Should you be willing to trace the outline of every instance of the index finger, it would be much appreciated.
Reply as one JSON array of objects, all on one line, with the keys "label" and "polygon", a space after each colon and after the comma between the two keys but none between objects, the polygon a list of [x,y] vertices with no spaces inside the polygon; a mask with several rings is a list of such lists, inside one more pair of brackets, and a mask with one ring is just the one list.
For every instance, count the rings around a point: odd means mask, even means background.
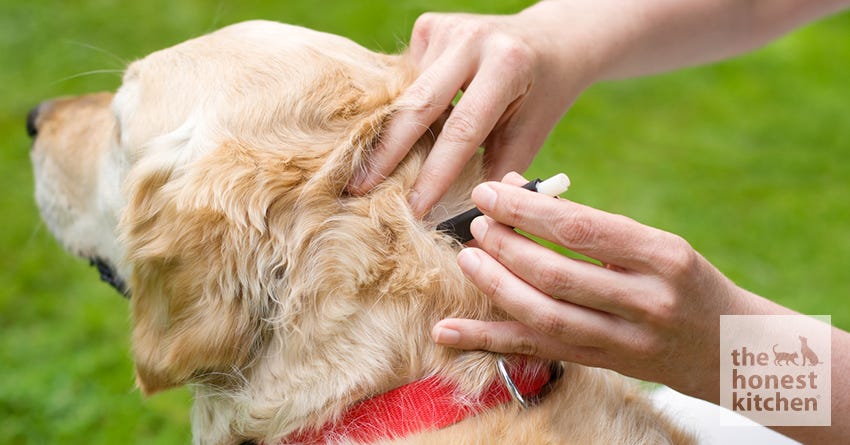
[{"label": "index finger", "polygon": [[644,225],[624,216],[609,213],[563,199],[556,199],[518,187],[495,182],[489,182],[477,186],[472,193],[472,200],[484,214],[506,225],[514,227],[600,261],[638,271],[657,271],[663,267],[665,248],[674,235]]},{"label": "index finger", "polygon": [[389,175],[406,155],[411,148],[449,106],[457,93],[471,75],[475,62],[469,58],[460,58],[465,64],[458,66],[456,57],[443,55],[425,70],[405,91],[396,103],[398,108],[384,129],[377,146],[369,156],[365,171],[358,174],[349,186],[349,190],[356,194],[365,194]]},{"label": "index finger", "polygon": [[496,62],[492,60],[483,63],[447,119],[414,185],[410,201],[415,214],[423,215],[435,205],[458,176],[476,151],[485,140],[512,104],[522,96],[528,87],[527,81],[528,75],[520,68],[507,68]]}]

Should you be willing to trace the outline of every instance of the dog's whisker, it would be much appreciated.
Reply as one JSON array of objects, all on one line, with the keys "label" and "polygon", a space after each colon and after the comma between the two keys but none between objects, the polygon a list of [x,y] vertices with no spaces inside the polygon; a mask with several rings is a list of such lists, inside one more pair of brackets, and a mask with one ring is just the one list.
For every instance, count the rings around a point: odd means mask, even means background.
[{"label": "dog's whisker", "polygon": [[24,244],[24,250],[27,251],[31,249],[31,248],[36,242],[37,237],[42,233],[42,229],[46,226],[42,220],[39,220],[37,224],[33,227],[27,240]]},{"label": "dog's whisker", "polygon": [[129,60],[127,60],[110,51],[100,47],[84,42],[73,40],[66,40],[66,43],[79,46],[85,48],[107,55],[115,61],[119,62],[122,66],[126,66],[129,64]]},{"label": "dog's whisker", "polygon": [[215,13],[212,19],[210,26],[207,30],[207,32],[211,32],[219,27],[219,23],[223,14],[224,6],[224,0],[219,0],[215,9]]},{"label": "dog's whisker", "polygon": [[92,70],[76,74],[57,80],[49,85],[54,86],[60,83],[77,78],[83,77],[91,75],[102,74],[119,74],[119,78],[124,71],[123,69],[100,69],[96,70]]},{"label": "dog's whisker", "polygon": [[37,224],[32,228],[30,235],[25,245],[28,247],[32,245],[35,241],[36,237],[41,233],[42,233],[42,229],[46,226],[43,220],[39,220]]},{"label": "dog's whisker", "polygon": [[408,44],[406,40],[406,36],[404,36],[394,32],[393,34],[393,38],[396,42],[397,52],[401,53],[406,51],[408,48]]}]

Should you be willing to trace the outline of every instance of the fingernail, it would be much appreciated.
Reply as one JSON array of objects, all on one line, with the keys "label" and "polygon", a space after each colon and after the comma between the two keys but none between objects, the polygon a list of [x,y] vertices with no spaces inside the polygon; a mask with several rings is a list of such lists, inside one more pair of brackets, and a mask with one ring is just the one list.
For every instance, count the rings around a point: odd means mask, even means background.
[{"label": "fingernail", "polygon": [[440,326],[435,326],[433,333],[433,338],[436,343],[446,345],[455,345],[459,343],[461,339],[461,335],[459,331],[452,329]]},{"label": "fingernail", "polygon": [[464,273],[471,275],[475,273],[480,266],[481,262],[476,253],[473,249],[467,248],[461,250],[458,255],[457,260],[458,264]]},{"label": "fingernail", "polygon": [[486,184],[481,184],[474,188],[471,196],[473,201],[476,203],[477,207],[483,211],[488,211],[494,208],[497,196],[497,195],[490,185]]},{"label": "fingernail", "polygon": [[488,226],[483,216],[479,216],[473,220],[470,226],[470,231],[474,238],[479,241],[483,241],[487,231]]}]

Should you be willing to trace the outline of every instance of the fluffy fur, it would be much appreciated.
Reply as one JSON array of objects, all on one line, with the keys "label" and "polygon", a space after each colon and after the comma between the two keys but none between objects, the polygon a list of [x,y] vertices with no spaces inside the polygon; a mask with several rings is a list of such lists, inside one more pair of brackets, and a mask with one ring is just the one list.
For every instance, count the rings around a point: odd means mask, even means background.
[{"label": "fluffy fur", "polygon": [[[193,427],[196,444],[233,444],[250,439],[271,444],[301,428],[315,427],[333,419],[354,402],[435,373],[457,383],[470,400],[495,378],[494,355],[482,352],[462,352],[435,346],[428,335],[435,321],[448,316],[500,319],[505,317],[465,279],[454,261],[459,245],[433,229],[439,219],[469,207],[469,190],[482,180],[481,160],[475,157],[429,219],[419,220],[410,213],[405,200],[432,142],[429,135],[420,140],[393,175],[364,198],[347,195],[344,186],[365,161],[389,116],[402,105],[396,99],[416,74],[404,55],[379,55],[339,37],[270,22],[246,22],[150,55],[129,67],[119,92],[45,102],[38,118],[39,135],[33,148],[38,202],[49,227],[73,254],[108,260],[131,285],[132,345],[138,384],[145,395],[187,383],[194,387]],[[442,430],[409,437],[392,443],[688,443],[692,439],[655,410],[632,385],[613,373],[566,363],[566,373],[543,403],[525,412],[510,403]]]}]

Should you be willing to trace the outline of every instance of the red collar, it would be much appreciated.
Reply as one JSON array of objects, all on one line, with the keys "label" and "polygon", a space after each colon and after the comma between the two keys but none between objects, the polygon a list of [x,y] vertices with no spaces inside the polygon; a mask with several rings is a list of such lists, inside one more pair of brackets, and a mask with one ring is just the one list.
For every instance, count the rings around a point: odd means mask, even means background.
[{"label": "red collar", "polygon": [[279,444],[320,445],[335,442],[343,438],[355,443],[369,443],[382,439],[403,437],[421,431],[441,429],[478,414],[488,409],[511,401],[513,397],[507,387],[512,382],[525,400],[541,398],[549,388],[560,376],[560,365],[550,367],[535,365],[533,361],[522,359],[508,369],[510,381],[504,383],[496,378],[477,400],[466,398],[459,394],[456,386],[437,376],[424,378],[355,404],[336,422],[328,423],[318,430],[300,431],[284,438]]}]

